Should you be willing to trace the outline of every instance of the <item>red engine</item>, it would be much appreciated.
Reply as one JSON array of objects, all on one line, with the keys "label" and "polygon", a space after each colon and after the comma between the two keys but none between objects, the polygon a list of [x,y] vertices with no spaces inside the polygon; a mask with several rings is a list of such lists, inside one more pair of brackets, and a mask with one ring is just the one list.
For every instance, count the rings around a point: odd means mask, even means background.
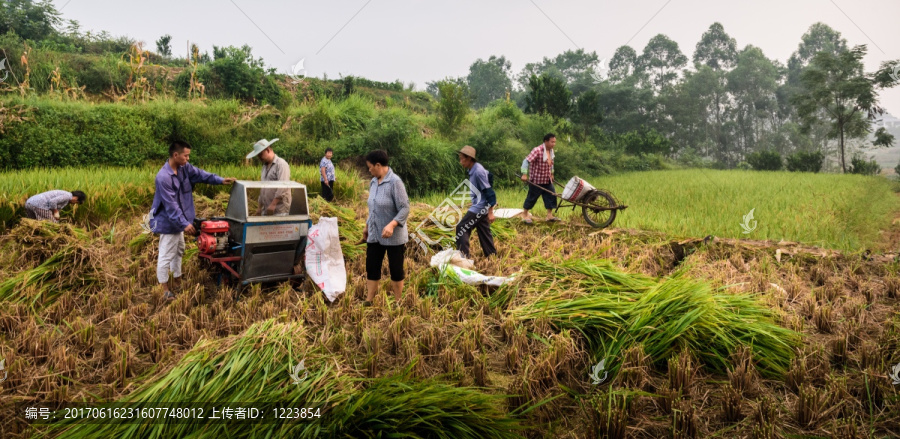
[{"label": "red engine", "polygon": [[224,252],[228,244],[228,239],[229,225],[227,221],[219,220],[203,221],[200,225],[200,233],[197,239],[198,247],[201,254],[211,254]]}]

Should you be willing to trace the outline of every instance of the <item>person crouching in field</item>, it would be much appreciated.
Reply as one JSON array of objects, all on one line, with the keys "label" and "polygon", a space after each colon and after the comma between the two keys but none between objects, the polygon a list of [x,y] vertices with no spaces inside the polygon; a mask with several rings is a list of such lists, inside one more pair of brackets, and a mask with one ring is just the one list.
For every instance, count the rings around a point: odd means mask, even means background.
[{"label": "person crouching in field", "polygon": [[496,250],[490,225],[495,219],[493,211],[494,207],[497,203],[495,192],[490,183],[489,173],[476,159],[476,149],[470,146],[465,146],[458,152],[460,164],[467,170],[472,190],[471,194],[472,204],[465,215],[461,219],[456,228],[456,242],[457,248],[465,257],[470,258],[469,244],[472,228],[476,229],[485,257],[489,257],[496,254]]},{"label": "person crouching in field", "polygon": [[407,221],[410,210],[410,202],[403,182],[388,166],[388,157],[386,151],[378,150],[367,154],[365,158],[368,169],[373,177],[369,185],[368,208],[369,213],[363,233],[363,238],[367,243],[366,255],[367,297],[363,304],[368,307],[374,299],[378,289],[384,257],[387,253],[391,282],[391,287],[396,301],[400,301],[405,277],[404,266],[405,245],[408,241]]},{"label": "person crouching in field", "polygon": [[175,297],[169,288],[169,272],[173,274],[173,286],[176,290],[180,285],[183,253],[185,249],[184,234],[197,234],[193,224],[195,217],[195,209],[192,195],[193,187],[196,183],[217,184],[232,184],[235,178],[226,178],[207,172],[188,163],[192,145],[182,141],[174,141],[169,148],[169,158],[159,171],[155,178],[155,192],[150,215],[150,226],[152,231],[160,235],[157,277],[164,300],[173,301]]},{"label": "person crouching in field", "polygon": [[534,223],[529,210],[533,208],[539,197],[543,199],[544,205],[547,211],[547,221],[560,221],[553,214],[556,204],[555,188],[553,182],[553,167],[554,163],[556,138],[554,134],[549,133],[544,136],[542,144],[534,148],[522,164],[522,180],[528,184],[528,191],[523,206],[524,212],[523,221],[527,224]]},{"label": "person crouching in field", "polygon": [[47,192],[41,193],[28,198],[25,204],[26,217],[37,220],[46,220],[54,222],[59,222],[59,211],[69,204],[77,205],[83,203],[86,198],[86,194],[78,190],[70,192],[62,190],[52,190]]}]

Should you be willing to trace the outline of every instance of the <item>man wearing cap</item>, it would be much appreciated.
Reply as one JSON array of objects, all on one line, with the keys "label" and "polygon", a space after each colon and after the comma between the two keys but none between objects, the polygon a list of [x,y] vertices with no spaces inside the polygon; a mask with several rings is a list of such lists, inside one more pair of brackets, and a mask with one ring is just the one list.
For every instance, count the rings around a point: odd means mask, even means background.
[{"label": "man wearing cap", "polygon": [[[286,161],[275,154],[271,146],[279,139],[276,138],[270,141],[263,139],[254,144],[253,149],[245,158],[250,159],[258,155],[263,164],[261,175],[261,181],[290,181],[291,177],[289,165]],[[258,201],[259,205],[256,215],[286,215],[290,212],[291,198],[290,188],[261,189]]]},{"label": "man wearing cap", "polygon": [[471,194],[472,204],[456,227],[456,242],[457,248],[465,257],[470,257],[469,242],[472,229],[476,229],[481,246],[486,257],[496,254],[496,250],[490,226],[494,219],[493,207],[497,204],[495,190],[491,187],[489,173],[476,159],[476,150],[470,146],[465,146],[458,152],[460,164],[467,170],[472,190]]}]

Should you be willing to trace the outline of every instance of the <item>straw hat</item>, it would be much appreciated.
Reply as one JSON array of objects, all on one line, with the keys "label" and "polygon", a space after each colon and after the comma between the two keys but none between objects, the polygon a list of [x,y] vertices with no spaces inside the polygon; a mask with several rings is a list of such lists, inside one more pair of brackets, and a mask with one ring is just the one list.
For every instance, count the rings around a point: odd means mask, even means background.
[{"label": "straw hat", "polygon": [[274,143],[280,139],[276,138],[270,141],[266,139],[263,139],[257,142],[253,145],[253,149],[246,157],[246,159],[250,159],[256,156],[261,152],[272,145]]},{"label": "straw hat", "polygon": [[476,156],[476,149],[472,147],[467,145],[457,152],[463,154],[477,161]]}]

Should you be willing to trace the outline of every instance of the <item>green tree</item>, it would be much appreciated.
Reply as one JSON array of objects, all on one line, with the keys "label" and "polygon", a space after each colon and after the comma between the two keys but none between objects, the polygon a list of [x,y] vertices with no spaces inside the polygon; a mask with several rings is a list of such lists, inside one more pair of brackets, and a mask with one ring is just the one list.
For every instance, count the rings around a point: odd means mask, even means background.
[{"label": "green tree", "polygon": [[651,38],[645,47],[642,54],[638,60],[639,65],[651,75],[652,84],[659,89],[669,86],[678,78],[677,70],[683,68],[687,63],[687,57],[681,52],[677,43],[661,33]]},{"label": "green tree", "polygon": [[528,88],[530,84],[531,75],[540,76],[546,74],[561,79],[576,97],[593,86],[592,74],[599,60],[596,52],[585,52],[582,48],[574,51],[568,50],[552,59],[546,57],[539,63],[530,63],[525,66],[518,77],[519,84],[524,88]]},{"label": "green tree", "polygon": [[[785,80],[776,93],[779,107],[778,114],[782,119],[800,120],[794,101],[795,97],[802,89],[800,78],[802,71],[806,69],[815,54],[821,52],[827,52],[835,55],[848,49],[847,40],[841,37],[841,33],[823,23],[819,22],[812,25],[802,37],[797,49],[789,58],[786,65]],[[828,149],[829,127],[823,121],[806,128],[802,135],[808,137],[812,143],[824,151]]]},{"label": "green tree", "polygon": [[22,38],[35,41],[40,41],[48,38],[57,35],[56,27],[61,24],[60,14],[53,4],[48,0],[37,2],[30,0],[5,0],[0,3],[0,35],[13,32]]},{"label": "green tree", "polygon": [[805,130],[819,122],[825,122],[829,128],[828,137],[839,141],[839,151],[842,172],[846,172],[845,143],[849,139],[866,137],[871,129],[866,118],[873,118],[880,111],[876,86],[880,84],[875,74],[867,75],[863,72],[862,58],[866,55],[866,45],[861,45],[835,55],[825,50],[816,54],[807,68],[802,73],[799,79],[803,90],[793,99]]},{"label": "green tree", "polygon": [[[698,70],[697,74],[692,79],[696,82],[698,87],[709,91],[709,100],[705,101],[711,120],[706,125],[709,142],[698,143],[706,156],[715,155],[717,160],[722,163],[727,163],[730,156],[736,156],[729,152],[729,142],[731,137],[725,127],[727,120],[731,113],[731,100],[728,92],[726,75],[735,65],[738,58],[736,46],[736,40],[726,33],[722,25],[716,21],[703,34],[695,49],[693,61]],[[714,154],[703,146],[714,146]],[[694,86],[693,90],[700,91]]]},{"label": "green tree", "polygon": [[469,68],[469,73],[466,80],[472,99],[473,105],[477,108],[482,108],[486,106],[491,102],[505,97],[507,91],[512,89],[512,82],[510,78],[511,64],[505,57],[491,56],[487,61],[480,59],[476,60]]},{"label": "green tree", "polygon": [[437,83],[439,98],[436,107],[439,123],[439,128],[442,133],[447,136],[452,136],[461,125],[469,111],[470,96],[466,86],[453,80],[445,80]]},{"label": "green tree", "polygon": [[638,67],[637,62],[638,57],[636,51],[628,45],[618,47],[609,62],[609,79],[614,82],[620,82],[633,75],[637,72]]},{"label": "green tree", "polygon": [[701,40],[697,43],[693,57],[694,64],[701,64],[706,65],[715,70],[728,70],[733,67],[737,59],[736,40],[726,33],[722,24],[715,22],[710,27],[701,37]]},{"label": "green tree", "polygon": [[159,38],[156,42],[157,53],[162,57],[167,58],[171,56],[172,54],[171,44],[172,36],[167,33]]},{"label": "green tree", "polygon": [[[736,67],[726,75],[728,88],[734,97],[734,113],[737,130],[735,140],[739,142],[739,149],[741,156],[756,149],[761,138],[765,137],[768,130],[774,126],[771,116],[776,110],[776,101],[775,94],[779,77],[778,70],[775,64],[765,56],[761,49],[748,45],[739,54]],[[771,145],[766,145],[767,150]]]},{"label": "green tree", "polygon": [[573,121],[581,127],[582,136],[585,137],[590,133],[591,129],[599,124],[602,120],[602,115],[599,98],[599,93],[594,90],[588,90],[576,99],[573,106]]},{"label": "green tree", "polygon": [[556,118],[561,118],[566,116],[569,110],[572,92],[566,88],[565,82],[561,79],[545,73],[540,76],[535,75],[531,75],[528,85],[529,92],[526,96],[526,112],[544,114],[548,114]]}]

